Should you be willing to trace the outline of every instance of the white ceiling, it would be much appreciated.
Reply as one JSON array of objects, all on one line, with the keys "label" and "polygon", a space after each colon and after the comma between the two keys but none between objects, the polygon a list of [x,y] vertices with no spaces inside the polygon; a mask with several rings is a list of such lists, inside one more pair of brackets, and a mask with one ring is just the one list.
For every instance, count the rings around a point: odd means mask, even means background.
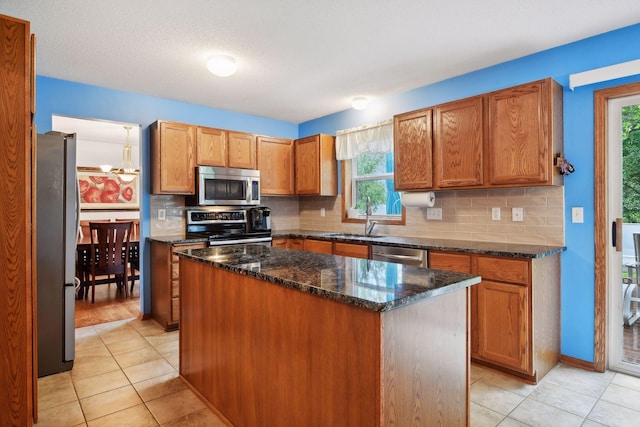
[{"label": "white ceiling", "polygon": [[[350,98],[360,95],[375,97],[388,96],[526,55],[636,23],[640,14],[640,0],[324,0],[320,1],[290,0],[119,0],[97,1],[75,0],[0,0],[0,13],[31,21],[31,30],[37,37],[37,73],[41,75],[176,100],[297,123],[350,108]],[[206,70],[205,61],[212,53],[226,53],[237,58],[239,69],[235,76],[225,78],[215,77]]]}]

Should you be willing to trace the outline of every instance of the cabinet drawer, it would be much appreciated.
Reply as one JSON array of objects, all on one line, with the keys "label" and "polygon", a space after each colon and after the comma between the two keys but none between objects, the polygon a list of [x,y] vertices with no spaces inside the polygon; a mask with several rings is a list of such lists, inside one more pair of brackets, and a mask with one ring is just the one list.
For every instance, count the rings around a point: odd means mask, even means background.
[{"label": "cabinet drawer", "polygon": [[369,257],[369,247],[370,246],[366,245],[343,243],[336,242],[334,245],[334,254],[337,255],[368,259]]},{"label": "cabinet drawer", "polygon": [[529,282],[529,260],[511,259],[478,256],[477,263],[476,273],[486,279],[527,285]]},{"label": "cabinet drawer", "polygon": [[440,252],[429,252],[429,262],[428,264],[429,268],[434,269],[458,272],[463,273],[471,273],[471,256],[466,254],[456,254]]},{"label": "cabinet drawer", "polygon": [[305,239],[303,245],[303,251],[322,253],[327,254],[333,254],[333,243],[329,241],[316,240],[312,239]]}]

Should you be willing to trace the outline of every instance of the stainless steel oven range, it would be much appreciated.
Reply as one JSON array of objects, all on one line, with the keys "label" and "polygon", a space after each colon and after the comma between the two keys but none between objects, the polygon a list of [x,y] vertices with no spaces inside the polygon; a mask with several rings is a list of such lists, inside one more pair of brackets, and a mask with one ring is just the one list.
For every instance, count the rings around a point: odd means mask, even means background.
[{"label": "stainless steel oven range", "polygon": [[[186,233],[186,238],[206,238],[209,242],[209,246],[256,243],[260,244],[271,245],[271,229],[264,227],[257,229],[250,226],[249,215],[249,209],[233,207],[225,207],[219,206],[217,207],[191,209],[187,210]],[[256,208],[267,210],[269,208]]]}]

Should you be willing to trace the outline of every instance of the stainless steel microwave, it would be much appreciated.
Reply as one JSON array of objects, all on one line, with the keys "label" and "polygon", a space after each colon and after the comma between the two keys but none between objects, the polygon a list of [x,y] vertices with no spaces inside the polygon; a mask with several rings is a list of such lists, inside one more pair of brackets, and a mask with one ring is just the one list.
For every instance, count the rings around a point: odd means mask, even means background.
[{"label": "stainless steel microwave", "polygon": [[196,196],[187,197],[186,203],[190,205],[209,206],[215,205],[222,206],[234,206],[238,205],[251,206],[260,204],[260,174],[258,170],[202,166],[196,167]]}]

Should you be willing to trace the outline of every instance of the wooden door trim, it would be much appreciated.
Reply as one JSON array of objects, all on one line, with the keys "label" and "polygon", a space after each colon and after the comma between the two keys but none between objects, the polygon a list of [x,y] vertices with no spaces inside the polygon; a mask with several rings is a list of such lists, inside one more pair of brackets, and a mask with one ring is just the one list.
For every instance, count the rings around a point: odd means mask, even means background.
[{"label": "wooden door trim", "polygon": [[594,168],[595,250],[595,308],[594,343],[594,370],[598,372],[604,372],[606,368],[607,290],[606,242],[609,229],[607,222],[608,198],[606,179],[608,171],[607,162],[608,141],[607,137],[608,123],[608,102],[612,99],[640,94],[640,82],[594,91],[594,151],[595,155]]}]

